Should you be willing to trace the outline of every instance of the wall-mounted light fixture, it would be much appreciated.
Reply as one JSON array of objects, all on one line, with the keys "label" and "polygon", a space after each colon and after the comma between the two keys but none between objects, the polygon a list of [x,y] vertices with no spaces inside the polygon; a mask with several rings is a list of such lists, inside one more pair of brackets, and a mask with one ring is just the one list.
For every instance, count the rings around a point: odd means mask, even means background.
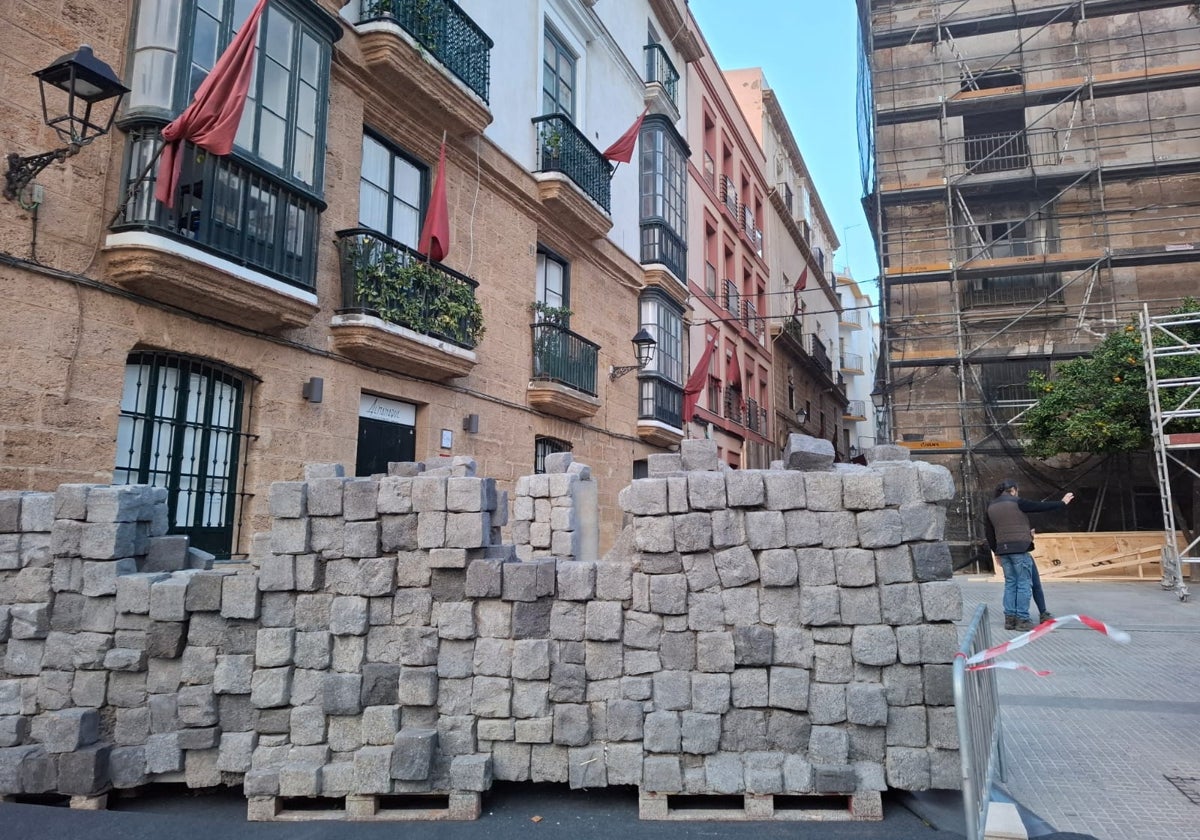
[{"label": "wall-mounted light fixture", "polygon": [[323,378],[319,377],[312,377],[302,385],[302,395],[305,400],[312,403],[321,403],[323,399]]},{"label": "wall-mounted light fixture", "polygon": [[801,408],[796,410],[796,419],[798,424],[803,427],[808,422],[809,416],[809,410],[806,408]]},{"label": "wall-mounted light fixture", "polygon": [[[94,57],[90,46],[82,45],[73,53],[62,56],[46,68],[32,74],[39,79],[44,123],[56,132],[65,146],[42,154],[22,156],[14,152],[7,156],[8,165],[3,193],[8,200],[19,200],[28,184],[51,163],[60,162],[75,154],[85,145],[109,132],[122,97],[129,92],[107,64]],[[102,108],[93,115],[93,106],[110,100],[112,105],[106,119]],[[65,93],[65,109],[53,108],[47,100],[48,90],[52,100],[62,100]]]},{"label": "wall-mounted light fixture", "polygon": [[636,357],[638,361],[637,365],[621,366],[610,366],[610,381],[613,381],[630,372],[643,369],[652,361],[656,342],[656,341],[643,326],[632,339]]},{"label": "wall-mounted light fixture", "polygon": [[479,431],[479,415],[473,413],[463,417],[462,430],[471,434],[477,434]]}]

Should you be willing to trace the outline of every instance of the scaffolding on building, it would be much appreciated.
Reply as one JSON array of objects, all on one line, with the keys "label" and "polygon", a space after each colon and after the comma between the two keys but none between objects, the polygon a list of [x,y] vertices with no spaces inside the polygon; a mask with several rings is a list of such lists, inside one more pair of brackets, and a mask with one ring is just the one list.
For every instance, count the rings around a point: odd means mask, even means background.
[{"label": "scaffolding on building", "polygon": [[1181,524],[1181,504],[1175,493],[1172,469],[1200,480],[1200,472],[1194,459],[1187,457],[1200,451],[1200,432],[1186,430],[1196,428],[1200,415],[1200,359],[1200,312],[1151,315],[1148,306],[1144,306],[1140,322],[1157,476],[1167,537],[1162,550],[1162,587],[1176,591],[1182,601],[1189,595],[1183,567],[1191,563],[1200,563],[1200,533],[1193,531],[1185,534],[1186,545],[1180,550],[1176,536],[1177,524]]},{"label": "scaffolding on building", "polygon": [[[895,436],[912,448],[955,459],[963,500],[949,522],[948,537],[962,546],[976,545],[988,480],[1015,473],[1050,493],[1084,479],[1095,482],[1094,504],[1104,501],[1114,460],[1078,459],[1049,468],[1020,454],[1020,418],[1035,400],[1027,385],[1029,370],[1051,371],[1056,362],[1086,354],[1109,331],[1138,317],[1144,307],[1160,313],[1180,304],[1179,265],[1200,260],[1200,120],[1191,91],[1200,86],[1200,29],[1195,0],[860,0],[859,124],[864,200],[881,256],[884,388],[891,397]],[[1145,506],[1128,499],[1118,515],[1136,520]],[[913,386],[890,388],[890,384],[915,371]],[[1096,508],[1088,524],[1104,525]]]}]

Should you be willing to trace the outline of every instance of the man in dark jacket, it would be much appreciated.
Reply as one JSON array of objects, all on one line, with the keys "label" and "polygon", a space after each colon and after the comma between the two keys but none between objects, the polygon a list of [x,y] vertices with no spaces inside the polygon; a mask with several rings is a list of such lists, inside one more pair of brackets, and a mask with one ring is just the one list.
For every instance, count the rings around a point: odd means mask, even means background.
[{"label": "man in dark jacket", "polygon": [[1067,492],[1060,501],[1038,502],[1019,498],[1017,484],[1011,480],[1005,480],[996,487],[994,500],[988,505],[985,530],[989,545],[999,558],[1004,571],[1005,580],[1003,602],[1006,629],[1025,631],[1038,626],[1030,620],[1028,609],[1031,595],[1034,562],[1030,552],[1032,548],[1031,526],[1026,514],[1064,509],[1075,498],[1073,493]]}]

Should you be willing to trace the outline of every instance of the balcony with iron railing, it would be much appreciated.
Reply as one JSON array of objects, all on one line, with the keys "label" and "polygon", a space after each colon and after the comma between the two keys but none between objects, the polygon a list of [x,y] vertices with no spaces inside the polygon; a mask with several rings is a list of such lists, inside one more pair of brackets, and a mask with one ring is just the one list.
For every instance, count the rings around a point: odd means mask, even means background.
[{"label": "balcony with iron railing", "polygon": [[839,317],[839,326],[844,328],[857,330],[863,328],[864,322],[864,318],[863,311],[855,308],[850,308],[841,310]]},{"label": "balcony with iron railing", "polygon": [[737,189],[731,177],[727,175],[721,175],[721,199],[727,211],[734,220],[738,220],[739,199]]},{"label": "balcony with iron railing", "polygon": [[678,83],[680,76],[665,49],[659,43],[651,43],[644,46],[645,57],[646,85],[645,98],[646,104],[653,112],[665,114],[674,122],[679,119],[678,102]]},{"label": "balcony with iron railing", "polygon": [[428,261],[418,252],[378,232],[363,228],[339,231],[336,235],[340,254],[342,302],[331,324],[335,349],[349,356],[387,369],[441,380],[467,375],[476,363],[474,349],[484,329],[481,309],[475,297],[476,281],[439,263]]},{"label": "balcony with iron railing", "polygon": [[532,118],[536,137],[535,161],[540,198],[554,212],[584,226],[584,232],[592,238],[603,236],[613,227],[610,212],[612,166],[565,114],[557,113]]},{"label": "balcony with iron railing", "polygon": [[760,343],[765,341],[766,328],[765,319],[759,316],[755,305],[747,299],[744,304],[744,324],[747,330],[758,339]]},{"label": "balcony with iron railing", "polygon": [[723,304],[725,309],[736,318],[740,316],[741,296],[736,282],[730,279],[725,279],[723,289]]},{"label": "balcony with iron railing", "polygon": [[362,0],[357,25],[365,70],[372,89],[381,92],[403,90],[406,98],[417,98],[445,119],[471,133],[479,133],[492,121],[488,106],[490,90],[490,53],[494,41],[452,0]]},{"label": "balcony with iron railing", "polygon": [[599,346],[574,332],[562,324],[542,321],[531,324],[532,342],[532,368],[528,396],[530,404],[540,411],[568,419],[580,419],[594,415],[599,407],[596,388]]},{"label": "balcony with iron railing", "polygon": [[322,203],[316,195],[235,155],[216,156],[185,142],[179,151],[180,175],[171,207],[155,200],[156,168],[151,165],[162,144],[159,125],[139,125],[128,129],[129,150],[124,175],[126,198],[105,242],[106,277],[121,286],[158,301],[250,328],[268,331],[306,326],[319,309],[315,293],[317,232]]},{"label": "balcony with iron railing", "polygon": [[867,412],[865,400],[849,400],[843,412],[843,419],[850,421],[864,421],[867,419],[866,410]]},{"label": "balcony with iron railing", "polygon": [[825,375],[832,378],[833,370],[827,346],[821,338],[812,333],[805,333],[803,340],[805,350]]},{"label": "balcony with iron railing", "polygon": [[643,220],[640,227],[641,243],[641,263],[645,265],[660,264],[665,266],[683,283],[687,275],[686,264],[687,249],[685,241],[664,221]]},{"label": "balcony with iron railing", "polygon": [[1016,130],[972,134],[956,140],[947,148],[951,167],[961,170],[969,174],[985,174],[1025,169],[1030,166],[1049,166],[1059,164],[1064,155],[1056,146],[1058,131],[1051,129],[1022,129]]},{"label": "balcony with iron railing", "polygon": [[768,433],[767,423],[768,413],[755,399],[751,398],[746,400],[745,415],[745,427],[750,431],[766,437]]},{"label": "balcony with iron railing", "polygon": [[639,401],[637,433],[640,439],[655,446],[672,446],[679,443],[683,436],[683,391],[682,387],[656,374],[642,373],[639,378]]},{"label": "balcony with iron railing", "polygon": [[743,411],[744,403],[740,389],[730,387],[726,387],[724,392],[723,411],[723,416],[728,420],[736,424],[741,425],[743,421]]},{"label": "balcony with iron railing", "polygon": [[859,354],[848,352],[842,352],[840,363],[840,371],[845,374],[852,375],[856,375],[864,373],[863,362],[863,357]]},{"label": "balcony with iron railing", "polygon": [[963,281],[961,297],[963,310],[1030,305],[1044,301],[1053,304],[1063,304],[1064,300],[1059,274],[1022,276],[971,279]]}]

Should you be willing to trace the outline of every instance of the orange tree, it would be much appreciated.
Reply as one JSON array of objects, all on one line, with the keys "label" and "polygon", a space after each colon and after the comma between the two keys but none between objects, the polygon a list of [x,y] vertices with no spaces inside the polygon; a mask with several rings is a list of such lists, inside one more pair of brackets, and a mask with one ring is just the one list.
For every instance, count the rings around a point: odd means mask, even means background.
[{"label": "orange tree", "polygon": [[[1030,383],[1039,399],[1025,414],[1023,432],[1025,453],[1037,457],[1047,457],[1060,453],[1107,454],[1147,449],[1151,442],[1149,407],[1140,331],[1133,322],[1107,336],[1090,354],[1060,364],[1050,378],[1039,371],[1030,374]],[[1158,365],[1159,378],[1200,376],[1200,354],[1162,359]],[[1191,344],[1200,343],[1200,327],[1187,326],[1178,331]],[[1200,302],[1189,297],[1173,313],[1200,312]],[[1172,431],[1200,431],[1200,421],[1187,421],[1172,425]],[[1183,393],[1164,393],[1164,409],[1173,407],[1168,401],[1182,399]]]}]

